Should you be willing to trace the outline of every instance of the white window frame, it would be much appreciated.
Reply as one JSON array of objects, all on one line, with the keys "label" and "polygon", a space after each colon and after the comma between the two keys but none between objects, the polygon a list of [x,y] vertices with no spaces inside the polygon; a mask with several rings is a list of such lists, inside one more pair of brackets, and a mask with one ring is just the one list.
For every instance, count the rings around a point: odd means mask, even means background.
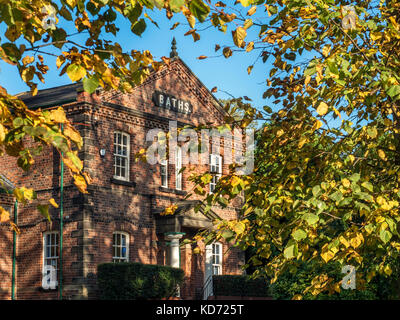
[{"label": "white window frame", "polygon": [[[223,246],[220,242],[214,242],[216,243],[212,243],[211,259],[212,267],[212,274],[215,275],[220,275],[222,274],[223,256],[222,254]],[[219,270],[216,272],[214,271]]]},{"label": "white window frame", "polygon": [[[44,269],[46,265],[51,265],[55,268],[56,272],[56,285],[58,285],[59,260],[60,259],[59,254],[59,232],[57,231],[48,231],[43,233],[42,238],[43,249],[42,254],[43,259],[42,260],[42,275],[43,273],[44,275],[45,271]],[[53,235],[53,233],[56,237],[56,243],[54,244],[52,243],[52,239],[51,235]],[[50,254],[51,255],[47,256],[47,249],[49,245],[50,247]],[[47,236],[50,236],[50,245],[46,242]],[[56,255],[53,255],[53,251],[52,248],[55,248]],[[53,262],[51,261],[55,261],[55,266]],[[50,261],[50,264],[46,262]]]},{"label": "white window frame", "polygon": [[[165,159],[160,161],[160,171],[161,187],[168,188],[168,160]],[[164,177],[166,178],[163,178]]]},{"label": "white window frame", "polygon": [[220,178],[221,178],[222,174],[222,156],[221,156],[217,154],[210,154],[210,173],[213,175],[209,185],[210,193],[211,195],[214,191],[217,183]]},{"label": "white window frame", "polygon": [[[124,132],[120,131],[114,131],[113,138],[114,138],[113,143],[113,158],[114,162],[113,166],[114,170],[114,175],[113,177],[120,180],[129,181],[130,161],[130,135]],[[119,167],[121,173],[121,169],[125,167],[125,176],[120,175],[116,175],[117,167]],[[119,145],[123,150],[124,146],[126,149],[126,155],[119,153],[116,152],[116,150]],[[126,166],[124,167],[121,165],[117,165],[117,160],[118,158],[125,159]],[[118,135],[121,135],[121,143],[118,143]],[[127,141],[126,145],[124,145],[123,140],[124,137],[126,137]]]},{"label": "white window frame", "polygon": [[[125,232],[119,231],[115,231],[117,232],[113,232],[112,245],[112,252],[113,256],[112,260],[114,263],[119,262],[129,262],[129,234]],[[119,251],[122,252],[122,248],[126,247],[125,248],[126,250],[126,254],[125,258],[122,254],[119,256],[116,255],[116,249],[118,246],[121,250]],[[115,235],[116,236],[120,237],[120,244],[117,244],[114,240]],[[125,238],[125,247],[122,243],[122,239],[123,235]]]},{"label": "white window frame", "polygon": [[179,172],[182,168],[182,151],[180,147],[179,146],[176,148],[175,167],[175,186],[176,190],[182,190],[182,172],[179,173]]}]

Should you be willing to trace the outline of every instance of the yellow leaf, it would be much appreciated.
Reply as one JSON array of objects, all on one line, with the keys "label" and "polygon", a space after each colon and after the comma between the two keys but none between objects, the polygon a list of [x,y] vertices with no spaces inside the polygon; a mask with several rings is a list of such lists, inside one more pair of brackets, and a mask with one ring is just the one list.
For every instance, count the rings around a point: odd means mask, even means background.
[{"label": "yellow leaf", "polygon": [[79,175],[74,175],[74,183],[78,188],[80,192],[84,193],[88,193],[86,189],[87,187],[87,185],[85,180],[83,176]]},{"label": "yellow leaf", "polygon": [[245,227],[246,227],[244,223],[240,221],[238,222],[234,225],[234,228],[233,228],[236,233],[240,235],[241,234],[245,231]]},{"label": "yellow leaf", "polygon": [[322,116],[326,114],[328,110],[328,106],[325,102],[321,102],[318,107],[317,110],[316,110],[319,115]]},{"label": "yellow leaf", "polygon": [[341,118],[340,112],[334,107],[332,107],[335,114],[340,118]]},{"label": "yellow leaf", "polygon": [[380,149],[378,151],[378,155],[382,160],[386,161],[386,155],[384,151]]},{"label": "yellow leaf", "polygon": [[247,34],[246,30],[242,27],[238,27],[235,31],[232,32],[233,36],[233,39],[236,46],[241,47],[243,46],[244,42],[244,40]]},{"label": "yellow leaf", "polygon": [[22,233],[20,231],[20,230],[16,224],[11,221],[9,222],[11,229],[12,230],[14,231],[18,234]]},{"label": "yellow leaf", "polygon": [[307,86],[309,83],[311,79],[311,76],[307,75],[305,79],[304,85]]},{"label": "yellow leaf", "polygon": [[308,139],[306,137],[302,136],[298,144],[298,148],[301,149],[306,142],[308,142]]},{"label": "yellow leaf", "polygon": [[7,222],[11,219],[10,218],[9,212],[4,209],[5,208],[0,207],[0,223]]},{"label": "yellow leaf", "polygon": [[335,255],[332,251],[328,250],[326,251],[322,253],[321,252],[321,256],[325,262],[327,262],[332,259]]},{"label": "yellow leaf", "polygon": [[312,128],[312,131],[314,131],[318,129],[322,126],[322,122],[319,120],[317,120],[314,124]]},{"label": "yellow leaf", "polygon": [[25,56],[22,60],[23,65],[26,66],[28,64],[32,63],[34,61],[34,57],[30,56]]},{"label": "yellow leaf", "polygon": [[75,64],[72,64],[68,66],[67,71],[66,71],[69,77],[73,82],[81,80],[82,78],[86,76],[86,70],[83,66]]},{"label": "yellow leaf", "polygon": [[326,58],[328,56],[331,49],[331,46],[329,45],[327,45],[323,48],[322,53]]},{"label": "yellow leaf", "polygon": [[51,198],[49,201],[50,205],[51,204],[56,208],[58,208],[59,207],[57,203],[55,202],[54,198]]},{"label": "yellow leaf", "polygon": [[256,12],[257,8],[256,6],[253,6],[248,10],[247,15],[251,16],[252,15]]},{"label": "yellow leaf", "polygon": [[361,233],[358,234],[354,237],[350,239],[350,244],[353,248],[357,249],[356,248],[360,246],[364,239]]},{"label": "yellow leaf", "polygon": [[65,61],[66,60],[64,55],[59,55],[61,56],[58,56],[56,60],[56,64],[57,68],[61,68],[60,67]]},{"label": "yellow leaf", "polygon": [[248,74],[250,75],[251,72],[253,68],[253,66],[249,66],[247,69]]},{"label": "yellow leaf", "polygon": [[68,125],[64,127],[63,134],[68,137],[73,141],[80,147],[82,146],[83,142],[82,138],[78,131],[72,127]]},{"label": "yellow leaf", "polygon": [[339,239],[340,243],[341,243],[347,248],[350,246],[349,242],[342,236],[340,236]]},{"label": "yellow leaf", "polygon": [[249,52],[253,50],[254,48],[254,42],[249,42],[246,47],[246,52]]},{"label": "yellow leaf", "polygon": [[390,266],[388,265],[386,265],[384,269],[385,275],[386,273],[389,277],[392,273],[392,270]]},{"label": "yellow leaf", "polygon": [[280,129],[279,129],[276,134],[277,137],[279,137],[283,135],[284,134],[284,130]]},{"label": "yellow leaf", "polygon": [[58,123],[64,123],[68,122],[68,121],[65,114],[64,109],[61,107],[58,108],[50,111],[50,119]]},{"label": "yellow leaf", "polygon": [[6,131],[5,127],[1,124],[0,125],[0,142],[3,142],[5,138],[6,132]]},{"label": "yellow leaf", "polygon": [[191,28],[193,29],[195,25],[195,17],[193,15],[189,15],[188,17],[187,15],[187,20]]},{"label": "yellow leaf", "polygon": [[342,181],[342,185],[347,188],[349,188],[351,186],[351,182],[346,178],[345,177]]}]

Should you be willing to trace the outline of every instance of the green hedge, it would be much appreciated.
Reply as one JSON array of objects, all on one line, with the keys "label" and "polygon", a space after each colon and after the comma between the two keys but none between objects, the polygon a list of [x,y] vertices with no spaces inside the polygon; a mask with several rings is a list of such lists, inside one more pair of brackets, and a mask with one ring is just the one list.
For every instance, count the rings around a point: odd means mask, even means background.
[{"label": "green hedge", "polygon": [[231,296],[254,297],[268,297],[271,295],[269,293],[268,280],[264,278],[260,278],[252,279],[247,275],[213,275],[213,292],[215,296]]},{"label": "green hedge", "polygon": [[101,299],[112,300],[150,299],[156,299],[167,298],[175,295],[177,286],[182,284],[184,276],[183,270],[166,266],[156,265],[152,265],[137,263],[127,263],[107,263],[98,265],[98,269],[97,280]]}]

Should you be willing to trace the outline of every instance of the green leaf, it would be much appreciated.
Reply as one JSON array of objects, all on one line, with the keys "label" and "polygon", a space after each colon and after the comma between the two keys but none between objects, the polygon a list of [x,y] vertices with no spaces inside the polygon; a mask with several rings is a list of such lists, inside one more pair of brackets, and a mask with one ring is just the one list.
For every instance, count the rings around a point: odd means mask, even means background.
[{"label": "green leaf", "polygon": [[189,8],[192,13],[200,22],[204,22],[210,11],[210,10],[209,6],[205,4],[202,0],[192,0],[190,3]]},{"label": "green leaf", "polygon": [[312,192],[314,197],[318,197],[320,193],[321,189],[322,188],[318,185],[317,185],[313,187]]},{"label": "green leaf", "polygon": [[368,127],[367,129],[367,133],[372,139],[376,138],[378,133],[376,127]]},{"label": "green leaf", "polygon": [[389,96],[393,99],[397,97],[400,93],[400,86],[398,85],[393,85],[386,91]]},{"label": "green leaf", "polygon": [[382,239],[382,242],[386,244],[391,238],[392,237],[392,233],[390,231],[386,230],[381,230],[380,235],[379,234],[381,241]]},{"label": "green leaf", "polygon": [[60,28],[58,28],[52,32],[52,36],[53,42],[56,42],[53,45],[58,48],[62,48],[64,44],[62,41],[65,41],[67,36],[67,34],[65,30]]},{"label": "green leaf", "polygon": [[307,233],[302,229],[298,229],[294,232],[293,232],[292,236],[296,241],[300,241],[306,238],[307,237]]},{"label": "green leaf", "polygon": [[343,195],[340,191],[336,191],[336,192],[330,195],[329,198],[331,198],[333,201],[338,202],[342,200],[343,199]]},{"label": "green leaf", "polygon": [[284,250],[284,257],[288,259],[290,259],[297,256],[298,252],[298,248],[297,244],[293,239],[289,240],[287,245],[285,249]]},{"label": "green leaf", "polygon": [[359,173],[356,173],[352,174],[349,178],[350,180],[354,182],[358,182],[360,178],[360,174]]},{"label": "green leaf", "polygon": [[135,34],[139,36],[143,33],[146,28],[146,23],[144,19],[143,18],[131,25],[131,31]]},{"label": "green leaf", "polygon": [[371,192],[373,192],[373,186],[370,182],[366,181],[362,183],[361,186],[365,188]]},{"label": "green leaf", "polygon": [[164,5],[164,1],[162,0],[151,0],[154,5],[155,6],[159,9],[162,9]]},{"label": "green leaf", "polygon": [[303,215],[303,219],[310,225],[312,225],[319,221],[319,216],[311,213],[307,213]]},{"label": "green leaf", "polygon": [[83,80],[83,87],[85,91],[91,94],[96,90],[99,85],[99,79],[96,77],[93,76],[89,78],[87,77],[86,76]]},{"label": "green leaf", "polygon": [[48,219],[49,222],[51,222],[51,218],[49,212],[49,205],[37,205],[37,208],[42,215],[43,216]]},{"label": "green leaf", "polygon": [[171,10],[176,13],[181,11],[181,7],[185,4],[185,1],[183,0],[170,0],[169,2]]},{"label": "green leaf", "polygon": [[228,241],[234,237],[234,233],[232,231],[228,230],[224,230],[221,234],[221,235],[224,239]]}]

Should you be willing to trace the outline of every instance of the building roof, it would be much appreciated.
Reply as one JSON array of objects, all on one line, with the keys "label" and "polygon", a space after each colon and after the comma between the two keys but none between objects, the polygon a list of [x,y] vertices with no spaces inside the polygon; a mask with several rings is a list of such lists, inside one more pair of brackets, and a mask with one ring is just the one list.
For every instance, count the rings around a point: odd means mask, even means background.
[{"label": "building roof", "polygon": [[20,93],[15,96],[24,101],[30,108],[48,107],[60,104],[76,101],[78,91],[83,90],[83,86],[82,83],[75,83],[71,84],[55,87],[41,90],[39,90],[36,96],[32,96],[29,91]]},{"label": "building roof", "polygon": [[[78,92],[83,91],[83,86],[81,82],[69,84],[40,90],[38,92],[35,96],[31,95],[30,91],[22,92],[16,95],[19,99],[23,100],[25,104],[31,108],[43,108],[70,103],[76,101]],[[202,87],[206,89],[212,100],[214,105],[222,114],[226,115],[226,111],[224,110],[223,106],[213,94],[179,56],[176,50],[176,41],[174,37],[172,44],[170,56],[172,61],[177,60],[185,67],[193,78],[197,80]]]},{"label": "building roof", "polygon": [[8,193],[12,193],[14,191],[15,187],[15,185],[4,175],[0,173],[0,190],[6,191]]}]

